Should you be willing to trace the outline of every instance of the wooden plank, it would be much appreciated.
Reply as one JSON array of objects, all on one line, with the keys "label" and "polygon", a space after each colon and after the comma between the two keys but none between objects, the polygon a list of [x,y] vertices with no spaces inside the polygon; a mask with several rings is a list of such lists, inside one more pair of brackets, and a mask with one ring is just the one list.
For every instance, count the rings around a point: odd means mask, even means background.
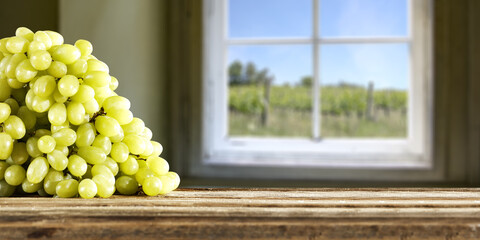
[{"label": "wooden plank", "polygon": [[343,189],[321,188],[319,189],[180,189],[166,196],[153,197],[139,196],[117,196],[107,199],[68,199],[32,197],[0,198],[0,239],[50,238],[69,239],[130,239],[134,238],[149,239],[165,238],[170,239],[275,239],[283,238],[294,239],[356,239],[360,238],[381,239],[436,239],[440,238],[457,239],[480,238],[480,189],[418,189],[414,188],[380,189]]}]

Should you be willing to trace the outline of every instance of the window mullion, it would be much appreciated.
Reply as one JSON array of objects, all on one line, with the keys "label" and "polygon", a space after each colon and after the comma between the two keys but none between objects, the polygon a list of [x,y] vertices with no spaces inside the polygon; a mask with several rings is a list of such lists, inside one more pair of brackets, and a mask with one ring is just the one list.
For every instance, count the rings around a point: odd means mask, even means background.
[{"label": "window mullion", "polygon": [[319,45],[317,42],[319,38],[319,0],[312,0],[313,12],[313,40],[314,38],[312,49],[313,53],[312,54],[313,62],[312,66],[313,70],[313,77],[312,96],[313,94],[312,102],[313,100],[312,107],[313,107],[312,120],[313,127],[312,128],[312,135],[313,139],[319,139],[321,136],[321,116],[320,111],[321,111],[320,93],[319,65],[320,59],[319,60],[320,52]]}]

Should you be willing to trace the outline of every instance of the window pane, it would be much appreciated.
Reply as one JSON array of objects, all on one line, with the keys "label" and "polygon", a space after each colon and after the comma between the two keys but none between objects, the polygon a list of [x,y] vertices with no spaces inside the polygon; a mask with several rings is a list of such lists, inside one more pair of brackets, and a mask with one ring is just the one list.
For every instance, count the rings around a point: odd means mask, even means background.
[{"label": "window pane", "polygon": [[306,137],[311,136],[312,123],[311,106],[312,102],[311,93],[311,83],[301,78],[311,75],[312,70],[311,55],[311,46],[305,45],[275,45],[271,46],[265,45],[251,45],[247,46],[229,46],[229,62],[228,66],[229,88],[229,136],[245,136]]},{"label": "window pane", "polygon": [[321,127],[322,137],[345,137],[349,138],[360,137],[384,137],[405,138],[407,134],[407,102],[409,81],[408,44],[339,44],[337,45],[321,45],[320,73],[321,83]]},{"label": "window pane", "polygon": [[232,38],[253,37],[310,37],[312,30],[312,0],[230,0],[228,6],[228,24],[229,32],[228,36]]},{"label": "window pane", "polygon": [[408,17],[407,0],[320,0],[320,32],[322,37],[337,37],[360,36],[407,36],[408,31],[407,20]]}]

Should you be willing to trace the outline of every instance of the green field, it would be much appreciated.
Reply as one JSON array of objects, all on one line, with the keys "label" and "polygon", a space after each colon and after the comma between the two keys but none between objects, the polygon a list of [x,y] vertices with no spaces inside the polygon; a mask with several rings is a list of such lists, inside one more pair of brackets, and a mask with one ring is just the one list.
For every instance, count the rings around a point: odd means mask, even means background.
[{"label": "green field", "polygon": [[[368,91],[364,88],[355,86],[329,86],[322,88],[321,95],[321,127],[322,137],[405,137],[407,132],[406,102],[407,96],[406,91],[390,90],[378,90],[373,92],[370,118],[366,118],[367,100]],[[264,89],[260,86],[252,85],[230,86],[229,97],[229,136],[268,136],[291,137],[310,137],[312,133],[312,115],[311,111],[312,105],[311,90],[307,87],[297,86],[293,87],[285,86],[272,86],[270,92],[268,120],[264,125],[261,121],[261,115],[264,110]]]}]

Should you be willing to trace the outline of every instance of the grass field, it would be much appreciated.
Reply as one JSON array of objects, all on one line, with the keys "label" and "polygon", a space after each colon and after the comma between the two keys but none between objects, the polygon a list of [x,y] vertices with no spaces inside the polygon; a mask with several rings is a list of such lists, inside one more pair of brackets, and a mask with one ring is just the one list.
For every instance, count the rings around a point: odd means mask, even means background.
[{"label": "grass field", "polygon": [[[309,111],[286,109],[281,109],[271,108],[268,124],[265,127],[261,125],[259,114],[248,114],[239,112],[234,110],[230,110],[229,119],[229,136],[262,136],[285,137],[310,137],[312,132],[312,117]],[[344,137],[351,138],[364,137],[373,138],[377,137],[396,138],[406,137],[407,129],[407,116],[399,111],[394,111],[387,115],[381,111],[377,111],[375,120],[367,120],[354,114],[349,116],[341,115],[337,116],[329,115],[322,115],[321,126],[322,137]]]}]

